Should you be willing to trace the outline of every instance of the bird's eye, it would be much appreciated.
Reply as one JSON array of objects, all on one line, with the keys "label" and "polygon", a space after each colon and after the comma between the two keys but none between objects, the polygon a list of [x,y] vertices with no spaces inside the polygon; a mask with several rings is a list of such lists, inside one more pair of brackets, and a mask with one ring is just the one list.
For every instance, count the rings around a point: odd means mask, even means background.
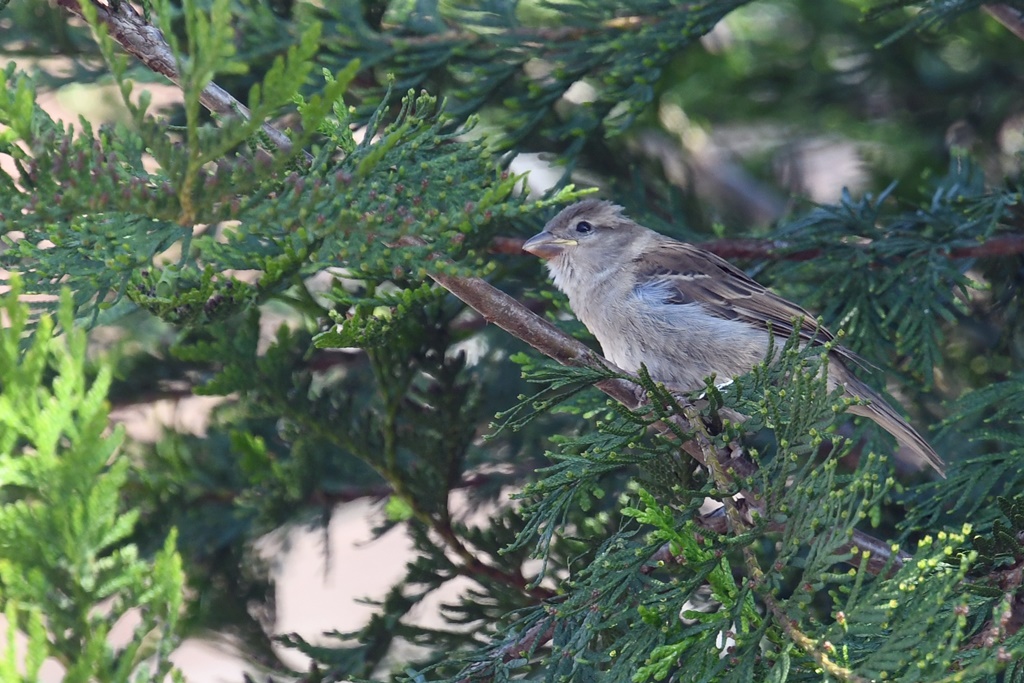
[{"label": "bird's eye", "polygon": [[582,234],[588,234],[593,232],[594,228],[589,222],[585,221],[581,221],[576,224],[575,229],[577,233]]}]

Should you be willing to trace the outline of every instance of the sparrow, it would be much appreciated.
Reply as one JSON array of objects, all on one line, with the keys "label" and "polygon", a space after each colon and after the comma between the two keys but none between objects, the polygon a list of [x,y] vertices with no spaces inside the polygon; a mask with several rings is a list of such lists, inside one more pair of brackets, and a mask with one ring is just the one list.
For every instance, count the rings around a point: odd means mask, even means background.
[{"label": "sparrow", "polygon": [[[802,342],[821,346],[836,338],[802,308],[774,294],[727,261],[694,245],[670,239],[629,219],[615,203],[588,198],[562,210],[541,231],[522,246],[525,251],[544,259],[555,286],[566,294],[573,312],[598,340],[607,359],[630,373],[645,365],[651,377],[671,389],[686,392],[702,388],[706,377],[733,378],[746,373],[766,358],[771,334],[780,349],[796,328]],[[851,413],[869,418],[895,437],[901,446],[896,457],[919,468],[929,465],[944,476],[944,463],[927,442],[876,391],[856,377],[847,365],[861,362],[854,353],[833,342],[828,355],[828,387],[842,387],[846,395],[868,402],[849,406]]]}]

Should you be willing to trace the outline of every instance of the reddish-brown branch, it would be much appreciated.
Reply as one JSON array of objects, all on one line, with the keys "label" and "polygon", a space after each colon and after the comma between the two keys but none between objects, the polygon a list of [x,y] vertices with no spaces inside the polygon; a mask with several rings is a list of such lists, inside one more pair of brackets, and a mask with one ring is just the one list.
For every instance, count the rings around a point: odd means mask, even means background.
[{"label": "reddish-brown branch", "polygon": [[766,258],[772,258],[795,261],[802,261],[811,260],[821,255],[821,249],[806,249],[798,251],[786,251],[792,247],[787,242],[780,240],[742,239],[720,239],[700,243],[698,246],[725,259],[756,260]]},{"label": "reddish-brown branch", "polygon": [[1024,40],[1024,11],[1001,4],[989,4],[983,6],[983,10],[1022,40]]},{"label": "reddish-brown branch", "polygon": [[[796,261],[805,261],[819,257],[823,251],[819,249],[806,249],[798,251],[787,251],[792,245],[782,240],[740,239],[721,239],[697,243],[699,247],[726,259],[752,260],[773,259]],[[1006,256],[1024,253],[1024,233],[999,235],[973,245],[953,248],[946,251],[949,258],[977,258]],[[490,251],[497,254],[521,254],[524,238],[498,237],[491,240]]]}]

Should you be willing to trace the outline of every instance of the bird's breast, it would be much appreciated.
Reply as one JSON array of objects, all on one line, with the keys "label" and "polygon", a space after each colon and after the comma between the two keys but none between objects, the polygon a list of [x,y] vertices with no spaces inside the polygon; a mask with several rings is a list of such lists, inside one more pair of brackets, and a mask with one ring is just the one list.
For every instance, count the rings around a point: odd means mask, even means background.
[{"label": "bird's breast", "polygon": [[634,293],[623,296],[595,296],[576,302],[570,296],[570,303],[579,318],[600,342],[604,354],[611,362],[625,370],[635,373],[643,363],[655,380],[681,390],[692,390],[703,386],[705,377],[713,375],[722,381],[747,372],[756,364],[763,360],[767,350],[768,334],[742,322],[721,319],[711,314],[699,303],[675,304],[658,304]]}]

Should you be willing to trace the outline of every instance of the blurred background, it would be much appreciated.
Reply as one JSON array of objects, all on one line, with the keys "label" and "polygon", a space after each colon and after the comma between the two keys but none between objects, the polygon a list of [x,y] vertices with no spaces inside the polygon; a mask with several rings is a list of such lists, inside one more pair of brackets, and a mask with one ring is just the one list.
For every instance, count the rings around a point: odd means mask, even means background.
[{"label": "blurred background", "polygon": [[[652,227],[690,241],[782,237],[817,207],[878,196],[896,183],[897,207],[926,206],[941,177],[960,172],[983,185],[1013,185],[1020,173],[1024,131],[1024,42],[979,9],[945,17],[907,2],[883,12],[872,0],[772,0],[708,3],[692,36],[681,29],[674,44],[657,31],[608,46],[604,30],[672,21],[676,7],[664,2],[605,3],[365,1],[234,0],[232,20],[238,58],[250,66],[246,74],[219,74],[216,82],[241,98],[313,21],[323,23],[316,63],[334,72],[356,57],[362,65],[347,98],[357,139],[381,101],[421,88],[444,98],[454,122],[476,121],[463,139],[484,140],[498,165],[529,174],[529,189],[539,196],[568,182],[595,187]],[[365,643],[377,605],[405,578],[429,534],[409,534],[388,507],[392,490],[356,458],[339,458],[337,444],[299,440],[284,420],[251,408],[245,395],[194,396],[213,371],[172,351],[189,333],[141,310],[90,333],[92,354],[115,359],[111,417],[127,429],[128,451],[142,467],[127,494],[144,509],[136,539],[145,551],[157,546],[171,523],[179,528],[190,579],[192,635],[173,657],[189,682],[238,681],[241,672],[307,667],[307,656],[272,639],[272,634],[297,634],[311,643]],[[1024,275],[1017,257],[972,272],[975,282],[996,282],[970,305],[993,309],[942,337],[944,360],[905,360],[914,349],[870,345],[867,332],[853,325],[852,344],[875,363],[895,362],[897,381],[889,388],[924,426],[937,424],[949,413],[944,402],[1008,376],[1023,352],[1016,291]],[[33,76],[39,88],[39,103],[51,116],[72,125],[133,124],[87,27],[54,2],[13,2],[0,13],[0,57]],[[477,401],[464,464],[470,483],[452,492],[448,506],[461,525],[483,524],[526,473],[544,464],[545,430],[482,441],[493,416],[527,388],[508,358],[523,348],[468,314],[448,313],[459,334],[445,341],[465,354],[470,386],[490,387]],[[442,617],[474,584],[447,579],[405,609],[406,631],[392,629],[380,652],[361,650],[371,672],[420,655],[414,629],[468,628]],[[309,350],[302,358],[322,384],[369,406],[381,380],[378,362],[359,349]],[[503,288],[558,317],[539,264],[513,250],[490,257],[501,266]],[[242,432],[263,438],[293,466],[287,485],[266,487],[235,467],[246,451],[235,437]],[[128,75],[172,126],[184,122],[180,90],[132,62]],[[260,310],[260,353],[271,347],[282,324],[300,336],[317,326],[278,300]],[[790,281],[788,294],[812,310],[845,319],[812,269]],[[736,259],[770,285],[800,266],[775,264],[764,252]],[[539,216],[503,226],[501,236],[520,239],[540,227]],[[18,173],[8,156],[0,155],[5,172]],[[286,129],[295,118],[285,112],[276,123]],[[176,479],[184,470],[196,476],[185,486]],[[563,314],[565,328],[583,333]],[[562,429],[572,418],[555,416]]]}]

